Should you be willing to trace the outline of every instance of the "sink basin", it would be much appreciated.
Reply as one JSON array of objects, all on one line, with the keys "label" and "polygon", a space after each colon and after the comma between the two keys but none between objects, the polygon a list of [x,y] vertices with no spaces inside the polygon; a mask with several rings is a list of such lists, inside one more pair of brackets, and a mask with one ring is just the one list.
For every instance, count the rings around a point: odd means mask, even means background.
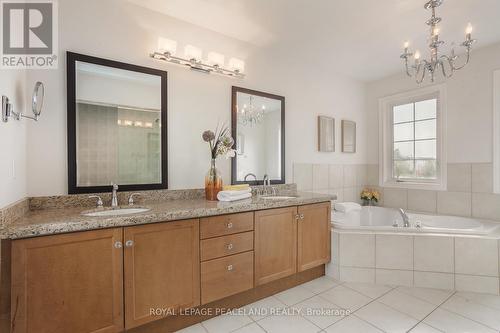
[{"label": "sink basin", "polygon": [[284,200],[297,198],[294,196],[264,196],[260,198],[262,199],[269,200]]},{"label": "sink basin", "polygon": [[118,216],[134,214],[146,212],[150,210],[149,208],[120,208],[116,209],[112,209],[102,210],[87,212],[82,213],[82,215],[92,217]]}]

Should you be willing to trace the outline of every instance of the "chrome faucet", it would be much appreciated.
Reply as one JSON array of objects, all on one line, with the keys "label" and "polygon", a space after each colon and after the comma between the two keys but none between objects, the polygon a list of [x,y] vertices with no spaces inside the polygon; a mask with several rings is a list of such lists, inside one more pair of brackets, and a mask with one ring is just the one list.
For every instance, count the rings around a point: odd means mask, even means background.
[{"label": "chrome faucet", "polygon": [[253,177],[256,182],[257,180],[257,179],[256,175],[252,173],[249,173],[245,175],[244,180],[246,182],[248,177]]},{"label": "chrome faucet", "polygon": [[263,184],[262,191],[262,195],[268,195],[268,189],[271,188],[271,194],[272,192],[274,195],[275,189],[272,187],[271,186],[271,182],[269,177],[266,173],[263,177]]},{"label": "chrome faucet", "polygon": [[112,198],[111,207],[117,207],[118,205],[118,200],[117,195],[118,185],[116,184],[112,184]]},{"label": "chrome faucet", "polygon": [[405,209],[399,208],[399,212],[401,215],[403,220],[404,226],[405,227],[410,227],[410,221],[408,216],[404,210]]}]

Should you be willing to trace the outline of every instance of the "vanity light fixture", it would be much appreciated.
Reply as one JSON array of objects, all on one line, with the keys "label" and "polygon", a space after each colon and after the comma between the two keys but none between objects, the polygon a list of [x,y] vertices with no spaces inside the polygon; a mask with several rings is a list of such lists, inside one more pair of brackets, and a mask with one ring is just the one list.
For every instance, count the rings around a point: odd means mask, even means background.
[{"label": "vanity light fixture", "polygon": [[184,52],[184,56],[180,56],[176,55],[177,49],[177,42],[169,39],[160,38],[158,45],[158,50],[150,54],[152,58],[168,62],[174,64],[185,66],[193,70],[209,74],[212,73],[237,78],[244,78],[246,74],[243,74],[245,65],[243,60],[235,58],[230,59],[226,68],[225,66],[225,56],[216,52],[209,52],[207,61],[202,60],[202,50],[192,45],[186,45]]},{"label": "vanity light fixture", "polygon": [[[461,65],[457,65],[457,61],[460,57],[455,54],[453,43],[450,55],[439,55],[439,47],[445,43],[444,41],[439,39],[439,35],[440,29],[436,26],[443,20],[439,17],[436,17],[436,8],[440,6],[444,0],[431,0],[425,3],[424,8],[432,11],[432,17],[425,22],[430,28],[429,44],[430,56],[430,60],[422,59],[419,51],[412,53],[409,49],[409,42],[405,42],[404,47],[404,53],[399,57],[404,60],[406,74],[410,77],[415,77],[417,84],[423,83],[427,72],[432,83],[434,81],[435,75],[440,70],[445,78],[450,78],[454,73],[454,71],[462,69],[469,63],[472,46],[477,40],[471,38],[472,26],[469,22],[465,32],[465,41],[460,44],[466,48],[465,62]],[[409,58],[414,57],[414,64],[409,66]]]}]

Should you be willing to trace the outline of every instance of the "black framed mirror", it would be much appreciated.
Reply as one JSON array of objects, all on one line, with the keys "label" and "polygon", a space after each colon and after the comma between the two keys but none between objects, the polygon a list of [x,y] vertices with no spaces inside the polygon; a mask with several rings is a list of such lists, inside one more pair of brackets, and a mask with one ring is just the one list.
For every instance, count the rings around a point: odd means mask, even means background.
[{"label": "black framed mirror", "polygon": [[231,178],[232,184],[245,184],[258,185],[263,183],[265,176],[269,179],[271,184],[285,184],[285,97],[259,91],[233,86],[232,91],[232,136],[235,141],[236,157],[232,159],[232,167]]},{"label": "black framed mirror", "polygon": [[167,72],[155,69],[74,53],[67,51],[67,112],[68,156],[68,194],[108,192],[112,183],[118,184],[121,191],[168,189],[167,131]]}]

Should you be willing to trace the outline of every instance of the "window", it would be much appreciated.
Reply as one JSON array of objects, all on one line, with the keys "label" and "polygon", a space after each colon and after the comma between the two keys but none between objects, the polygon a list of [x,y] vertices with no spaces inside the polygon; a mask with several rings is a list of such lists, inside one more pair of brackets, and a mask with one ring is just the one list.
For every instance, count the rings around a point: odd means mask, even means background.
[{"label": "window", "polygon": [[435,86],[381,99],[380,107],[380,128],[381,138],[380,171],[381,186],[429,189],[445,189],[446,183],[446,166],[444,150],[444,137],[443,133],[444,115],[444,86]]}]

